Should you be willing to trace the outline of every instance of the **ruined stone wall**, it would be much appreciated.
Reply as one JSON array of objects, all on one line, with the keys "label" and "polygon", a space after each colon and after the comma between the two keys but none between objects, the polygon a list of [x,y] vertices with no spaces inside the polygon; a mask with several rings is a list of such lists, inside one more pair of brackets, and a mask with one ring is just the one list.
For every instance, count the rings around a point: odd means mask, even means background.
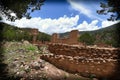
[{"label": "ruined stone wall", "polygon": [[81,47],[76,45],[74,46],[59,44],[49,44],[49,47],[48,48],[51,53],[54,53],[51,55],[45,55],[41,56],[41,58],[55,65],[56,66],[69,72],[76,73],[83,76],[90,77],[92,75],[94,75],[96,77],[106,77],[110,79],[108,80],[118,80],[120,79],[119,75],[120,73],[120,69],[117,67],[119,67],[118,63],[119,65],[119,59],[120,49],[116,48],[101,48],[95,47],[97,48],[93,47]]},{"label": "ruined stone wall", "polygon": [[57,67],[66,71],[76,74],[86,77],[90,77],[90,76],[94,75],[94,77],[99,77],[97,78],[102,77],[107,77],[111,76],[114,72],[116,67],[116,63],[115,61],[111,61],[103,60],[105,61],[98,59],[90,59],[79,57],[74,57],[62,55],[54,55],[50,56],[45,55],[41,57],[43,59],[53,64]]},{"label": "ruined stone wall", "polygon": [[55,33],[53,34],[51,39],[51,43],[58,43],[71,44],[78,44],[79,42],[78,43],[79,31],[77,30],[72,30],[70,33],[68,38],[61,38],[60,39],[59,34]]},{"label": "ruined stone wall", "polygon": [[77,30],[72,30],[70,33],[69,37],[68,44],[78,44],[79,42],[78,43],[79,31]]},{"label": "ruined stone wall", "polygon": [[33,28],[35,29],[31,29],[31,34],[33,37],[32,43],[35,44],[36,44],[37,38],[38,32],[39,34],[38,29]]},{"label": "ruined stone wall", "polygon": [[97,58],[112,59],[117,59],[118,58],[117,54],[118,54],[120,50],[116,48],[107,48],[93,47],[87,47],[75,45],[74,46],[72,45],[73,46],[68,45],[64,44],[66,45],[62,44],[49,44],[49,47],[48,48],[51,53],[58,55],[61,55],[74,56],[72,57],[77,56],[81,56],[89,58]]},{"label": "ruined stone wall", "polygon": [[53,43],[58,43],[59,35],[56,33],[55,32],[52,36],[51,41]]}]

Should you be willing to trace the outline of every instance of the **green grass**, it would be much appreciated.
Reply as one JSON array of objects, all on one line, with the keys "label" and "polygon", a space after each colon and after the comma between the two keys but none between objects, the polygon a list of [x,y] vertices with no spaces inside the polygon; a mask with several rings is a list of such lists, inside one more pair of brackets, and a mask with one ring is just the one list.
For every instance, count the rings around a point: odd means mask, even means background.
[{"label": "green grass", "polygon": [[33,46],[29,46],[25,49],[31,51],[35,51],[36,49],[37,48]]}]

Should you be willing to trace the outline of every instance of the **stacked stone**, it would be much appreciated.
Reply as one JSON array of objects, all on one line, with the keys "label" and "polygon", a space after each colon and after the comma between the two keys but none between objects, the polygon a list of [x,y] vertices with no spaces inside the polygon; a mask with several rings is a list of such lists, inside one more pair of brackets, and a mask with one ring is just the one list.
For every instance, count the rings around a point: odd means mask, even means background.
[{"label": "stacked stone", "polygon": [[48,48],[51,53],[54,53],[51,55],[45,55],[41,56],[41,58],[55,65],[56,66],[69,72],[76,73],[80,74],[81,75],[89,77],[92,73],[93,74],[97,77],[103,77],[110,76],[112,72],[113,74],[115,71],[116,65],[119,60],[118,57],[120,50],[120,49],[116,48],[99,48],[87,47],[71,46],[66,44],[62,45],[64,44],[49,44],[49,47]]},{"label": "stacked stone", "polygon": [[74,56],[72,57],[77,56],[83,56],[89,58],[96,58],[111,59],[118,59],[118,54],[119,56],[120,49],[115,48],[111,49],[112,48],[105,48],[107,49],[103,48],[99,48],[85,47],[72,46],[68,45],[56,44],[49,44],[49,48],[48,48],[50,52],[54,54],[61,55]]},{"label": "stacked stone", "polygon": [[[110,74],[110,73],[114,72],[114,69],[115,67],[114,63],[109,62],[105,63],[101,63],[100,60],[98,60],[95,62],[96,61],[90,62],[92,60],[80,57],[74,57],[62,55],[44,55],[42,56],[41,57],[41,58],[53,64],[57,67],[69,72],[77,74],[76,73],[78,73],[80,75],[88,77],[90,77],[91,74],[93,74],[97,77],[105,76],[109,76]],[[84,75],[83,74],[84,72]]]}]

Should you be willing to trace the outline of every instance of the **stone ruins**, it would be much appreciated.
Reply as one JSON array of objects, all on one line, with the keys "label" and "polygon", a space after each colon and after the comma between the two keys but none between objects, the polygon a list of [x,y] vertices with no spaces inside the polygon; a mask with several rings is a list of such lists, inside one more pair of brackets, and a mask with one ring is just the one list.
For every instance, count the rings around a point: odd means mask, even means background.
[{"label": "stone ruins", "polygon": [[33,37],[32,43],[35,44],[36,44],[38,32],[38,29],[34,29],[36,28],[32,29],[31,28],[31,33],[30,33]]},{"label": "stone ruins", "polygon": [[79,35],[79,31],[77,30],[72,30],[70,33],[68,38],[61,38],[60,39],[59,34],[55,33],[52,35],[51,43],[56,43],[69,44],[79,44],[78,39]]},{"label": "stone ruins", "polygon": [[69,72],[83,76],[88,77],[93,76],[99,78],[107,78],[109,80],[118,80],[120,79],[119,76],[120,72],[119,65],[120,61],[119,60],[119,55],[120,49],[116,48],[108,48],[92,47],[85,47],[74,45],[75,46],[71,45],[63,44],[53,43],[55,44],[49,44],[48,47],[49,51],[53,54],[49,55],[42,55],[41,58],[53,64],[59,68],[60,68]]},{"label": "stone ruins", "polygon": [[[120,61],[120,49],[118,48],[109,48],[93,46],[81,46],[79,42],[78,43],[79,32],[78,30],[74,30],[69,33],[69,37],[67,38],[61,38],[60,39],[59,34],[55,33],[52,35],[51,42],[47,44],[48,46],[48,50],[49,50],[51,54],[44,54],[39,57],[53,64],[57,67],[69,72],[80,75],[87,77],[96,77],[100,79],[101,78],[105,78],[109,80],[120,80],[119,73],[120,75],[120,67],[119,69]],[[32,30],[33,39],[33,43],[36,43],[36,40],[38,32],[37,28]]]},{"label": "stone ruins", "polygon": [[[79,42],[78,43],[79,32],[78,30],[72,30],[69,35],[69,37],[65,38],[61,38],[60,39],[59,34],[55,33],[52,35],[51,42],[44,42],[47,43],[59,43],[72,45],[77,44],[78,45],[80,43],[81,44],[83,44]],[[38,29],[34,29],[36,28],[32,29],[31,28],[31,33],[29,33],[33,36],[32,43],[35,44],[40,44],[38,43],[42,44],[42,42],[38,40],[37,41]]]}]

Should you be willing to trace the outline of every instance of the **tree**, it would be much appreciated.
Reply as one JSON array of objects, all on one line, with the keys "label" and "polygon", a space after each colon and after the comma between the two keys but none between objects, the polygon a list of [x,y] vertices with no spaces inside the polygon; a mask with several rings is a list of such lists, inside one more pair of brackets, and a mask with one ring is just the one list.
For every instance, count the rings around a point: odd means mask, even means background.
[{"label": "tree", "polygon": [[95,40],[95,38],[93,36],[86,32],[87,33],[84,33],[80,36],[78,40],[81,42],[82,42],[88,45],[93,45]]},{"label": "tree", "polygon": [[15,31],[11,28],[9,29],[7,29],[3,34],[4,39],[8,41],[16,40],[15,39]]},{"label": "tree", "polygon": [[23,34],[23,39],[30,41],[32,41],[32,37],[28,31],[24,31]]},{"label": "tree", "polygon": [[38,40],[42,41],[44,43],[46,41],[50,41],[50,35],[43,33],[39,33],[38,38]]},{"label": "tree", "polygon": [[2,20],[2,17],[0,17],[0,20]]},{"label": "tree", "polygon": [[108,13],[112,13],[111,14],[110,18],[107,19],[110,21],[119,20],[120,18],[120,4],[119,0],[107,0],[107,3],[102,3],[101,1],[100,6],[102,9],[101,10],[97,10],[98,15],[99,14],[102,14],[107,15]]},{"label": "tree", "polygon": [[[18,18],[19,19],[23,17],[23,16],[27,18],[31,18],[30,15],[30,13],[34,11],[35,10],[40,10],[41,5],[43,5],[43,2],[46,0],[0,0],[0,15],[3,15],[1,16],[5,15],[9,21],[10,20],[13,21]],[[15,13],[16,15],[17,16],[13,16],[12,13]]]}]

